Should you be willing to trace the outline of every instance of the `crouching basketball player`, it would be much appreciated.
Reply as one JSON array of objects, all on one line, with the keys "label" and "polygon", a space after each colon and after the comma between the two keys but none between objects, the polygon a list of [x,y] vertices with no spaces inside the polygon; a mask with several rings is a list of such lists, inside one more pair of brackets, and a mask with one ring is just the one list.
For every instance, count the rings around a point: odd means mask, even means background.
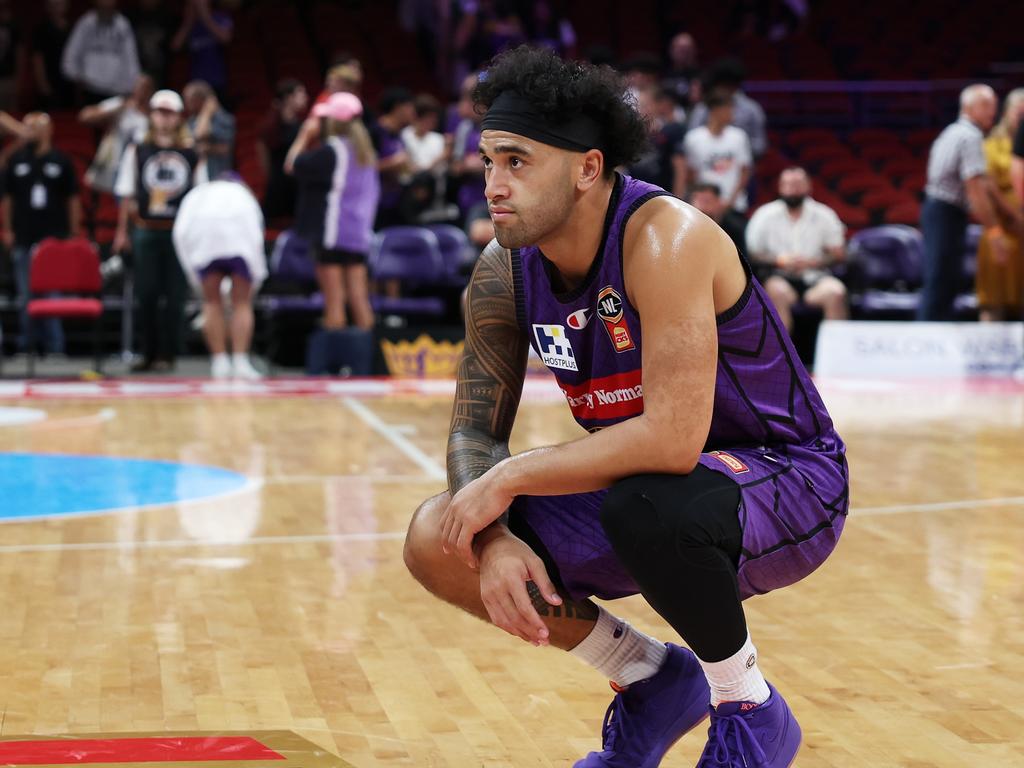
[{"label": "crouching basketball player", "polygon": [[[408,532],[404,556],[411,573],[432,593],[527,641],[567,650],[610,678],[616,694],[606,719],[602,749],[576,762],[577,768],[654,768],[674,742],[710,715],[709,739],[698,766],[790,766],[801,743],[801,730],[783,697],[764,679],[741,600],[794,583],[815,570],[835,548],[848,510],[848,476],[843,444],[771,303],[724,232],[707,217],[658,188],[614,172],[642,152],[646,129],[615,74],[521,47],[498,58],[476,87],[473,99],[484,114],[480,146],[496,240],[483,251],[468,292],[466,348],[460,366],[448,451],[449,491],[422,504]],[[589,433],[571,442],[510,456],[507,444],[522,389],[529,343],[553,373],[577,422]],[[647,637],[591,601],[639,593],[678,633],[689,649]]]}]

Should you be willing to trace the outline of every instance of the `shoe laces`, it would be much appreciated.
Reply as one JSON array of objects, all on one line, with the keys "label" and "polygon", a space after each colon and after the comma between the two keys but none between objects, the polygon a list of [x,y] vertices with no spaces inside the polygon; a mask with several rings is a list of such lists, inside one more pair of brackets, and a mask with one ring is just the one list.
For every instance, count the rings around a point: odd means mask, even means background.
[{"label": "shoe laces", "polygon": [[628,693],[628,688],[618,691],[606,711],[602,729],[602,750],[607,751],[614,751],[616,743],[620,736],[623,744],[633,743],[632,735],[636,730],[636,725],[631,723],[630,713],[626,703],[626,697]]},{"label": "shoe laces", "polygon": [[755,760],[754,766],[766,764],[767,757],[747,722],[745,713],[719,714],[712,708],[708,743],[698,763],[697,768],[714,768],[718,766],[725,768],[749,768],[746,754],[752,754]]}]

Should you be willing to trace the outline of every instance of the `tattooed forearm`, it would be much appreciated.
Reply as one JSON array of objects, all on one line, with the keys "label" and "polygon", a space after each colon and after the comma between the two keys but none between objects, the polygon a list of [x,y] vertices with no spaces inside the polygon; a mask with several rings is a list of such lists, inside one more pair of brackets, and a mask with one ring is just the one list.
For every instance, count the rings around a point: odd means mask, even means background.
[{"label": "tattooed forearm", "polygon": [[563,605],[550,605],[544,598],[536,584],[532,581],[527,581],[526,587],[533,606],[541,617],[556,618],[577,619],[587,621],[595,621],[598,617],[598,606],[589,600],[577,602],[563,596]]},{"label": "tattooed forearm", "polygon": [[455,493],[509,455],[507,443],[521,396],[526,364],[527,341],[516,319],[514,290],[509,253],[492,242],[482,253],[467,292],[465,346],[459,369],[447,454],[449,490]]}]

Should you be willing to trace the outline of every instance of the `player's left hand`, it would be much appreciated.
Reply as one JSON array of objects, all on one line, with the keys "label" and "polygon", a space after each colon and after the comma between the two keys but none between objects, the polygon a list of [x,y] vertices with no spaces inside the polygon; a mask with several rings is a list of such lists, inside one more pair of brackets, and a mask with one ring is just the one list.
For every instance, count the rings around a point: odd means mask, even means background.
[{"label": "player's left hand", "polygon": [[502,486],[498,464],[483,475],[464,487],[453,497],[441,519],[443,551],[447,554],[454,553],[470,567],[476,570],[478,563],[473,548],[474,535],[496,520],[506,511],[514,498]]}]

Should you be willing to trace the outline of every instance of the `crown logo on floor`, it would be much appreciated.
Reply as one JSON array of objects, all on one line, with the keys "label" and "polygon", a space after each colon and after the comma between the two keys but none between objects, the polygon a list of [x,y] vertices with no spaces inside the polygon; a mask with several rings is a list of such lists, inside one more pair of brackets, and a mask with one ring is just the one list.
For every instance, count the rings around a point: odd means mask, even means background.
[{"label": "crown logo on floor", "polygon": [[425,333],[413,341],[404,341],[393,342],[386,340],[380,341],[389,373],[393,376],[407,378],[451,378],[455,376],[464,345],[464,342],[436,341]]}]

